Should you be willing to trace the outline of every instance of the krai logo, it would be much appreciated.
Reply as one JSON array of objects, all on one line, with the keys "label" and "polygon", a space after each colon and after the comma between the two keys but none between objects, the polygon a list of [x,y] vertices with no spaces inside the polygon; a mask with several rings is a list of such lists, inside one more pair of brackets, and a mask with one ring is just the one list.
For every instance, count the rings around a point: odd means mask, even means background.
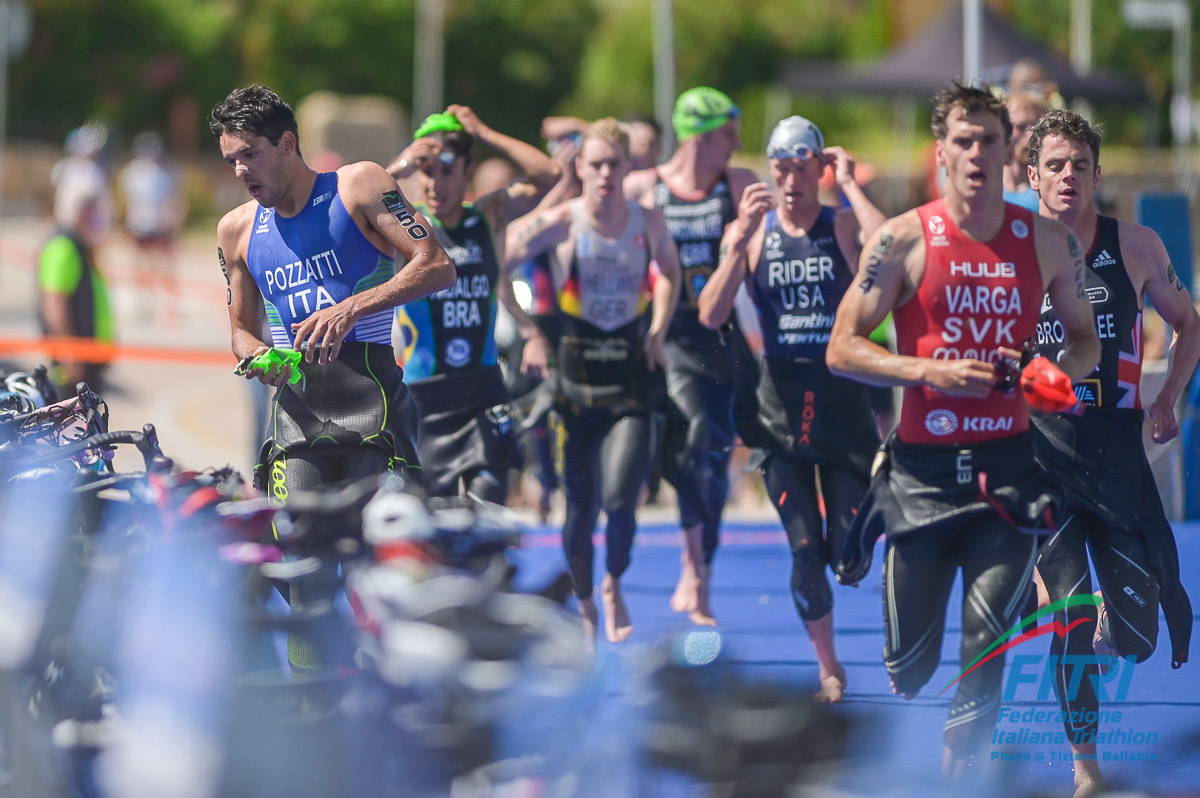
[{"label": "krai logo", "polygon": [[[1128,693],[1135,662],[1134,657],[1126,660],[1116,656],[1092,655],[1066,655],[1059,657],[1047,654],[1014,656],[1005,685],[1003,700],[1012,701],[1020,684],[1038,684],[1037,701],[1046,701],[1053,695],[1054,679],[1058,665],[1095,665],[1096,670],[1074,667],[1070,679],[1066,681],[1067,700],[1075,701],[1085,673],[1100,700],[1124,700]],[[1013,627],[997,639],[939,692],[939,697],[967,675],[987,662],[1026,642],[1051,633],[1063,637],[1082,624],[1093,622],[1088,618],[1078,618],[1065,625],[1053,618],[1054,612],[1081,605],[1100,607],[1104,601],[1100,596],[1090,593],[1062,599],[1015,623]],[[1106,695],[1105,684],[1116,681],[1113,696]],[[1048,617],[1050,622],[1038,623]]]}]

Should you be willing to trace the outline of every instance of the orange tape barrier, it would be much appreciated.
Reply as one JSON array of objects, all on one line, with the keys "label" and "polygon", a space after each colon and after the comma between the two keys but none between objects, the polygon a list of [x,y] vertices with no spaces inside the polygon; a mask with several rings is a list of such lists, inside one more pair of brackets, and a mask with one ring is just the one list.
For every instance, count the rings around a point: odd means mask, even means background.
[{"label": "orange tape barrier", "polygon": [[0,339],[0,355],[39,353],[58,360],[93,363],[105,363],[117,360],[137,360],[174,363],[184,365],[207,365],[230,366],[236,365],[236,361],[231,351],[186,349],[162,347],[121,345],[99,342],[92,339],[68,337],[49,337],[40,339]]}]

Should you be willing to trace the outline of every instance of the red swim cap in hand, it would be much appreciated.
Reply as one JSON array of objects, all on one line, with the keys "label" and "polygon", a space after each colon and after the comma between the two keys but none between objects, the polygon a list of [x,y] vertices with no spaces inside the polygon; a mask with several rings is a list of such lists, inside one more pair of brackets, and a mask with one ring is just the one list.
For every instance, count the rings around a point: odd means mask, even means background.
[{"label": "red swim cap in hand", "polygon": [[1082,405],[1076,397],[1070,377],[1047,358],[1039,357],[1032,360],[1022,371],[1020,381],[1022,391],[1030,407],[1041,412],[1053,413],[1079,414],[1082,410]]}]

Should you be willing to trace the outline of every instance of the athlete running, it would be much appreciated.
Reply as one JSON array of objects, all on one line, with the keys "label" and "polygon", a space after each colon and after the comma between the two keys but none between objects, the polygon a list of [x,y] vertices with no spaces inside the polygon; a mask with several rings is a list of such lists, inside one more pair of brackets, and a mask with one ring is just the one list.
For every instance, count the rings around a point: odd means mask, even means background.
[{"label": "athlete running", "polygon": [[[1142,442],[1143,413],[1140,393],[1143,298],[1147,298],[1175,332],[1163,387],[1149,408],[1155,443],[1167,443],[1180,433],[1174,408],[1200,357],[1200,321],[1187,290],[1175,274],[1158,234],[1134,223],[1098,215],[1094,199],[1100,176],[1100,133],[1078,114],[1052,109],[1032,128],[1028,174],[1032,186],[1040,195],[1040,215],[1063,222],[1087,245],[1086,294],[1095,314],[1102,353],[1099,366],[1074,386],[1087,411],[1080,415],[1033,414],[1038,460],[1068,488],[1068,503],[1055,533],[1042,547],[1038,568],[1051,602],[1092,593],[1088,556],[1090,550],[1103,597],[1101,629],[1096,630],[1097,608],[1091,604],[1072,606],[1057,614],[1068,635],[1051,635],[1051,652],[1059,662],[1055,683],[1074,759],[1076,796],[1091,795],[1104,787],[1096,756],[1097,723],[1071,722],[1071,718],[1098,717],[1099,706],[1092,679],[1097,665],[1062,665],[1062,655],[1091,659],[1095,629],[1096,653],[1117,654],[1141,663],[1155,651],[1160,603],[1170,631],[1172,664],[1177,667],[1187,660],[1192,621],[1191,603],[1180,581],[1176,540],[1165,514]],[[1054,308],[1043,305],[1036,346],[1040,354],[1054,361],[1062,350],[1062,326]],[[1062,690],[1066,684],[1078,684],[1078,691]]]},{"label": "athlete running", "polygon": [[[704,326],[698,318],[698,297],[719,263],[718,248],[726,226],[735,218],[744,190],[758,179],[749,169],[729,167],[729,158],[739,147],[739,109],[720,90],[697,86],[679,95],[672,120],[679,146],[673,156],[661,166],[632,173],[625,183],[625,196],[638,201],[645,208],[660,208],[678,250],[682,273],[677,304],[666,342],[669,403],[663,445],[663,475],[677,491],[684,542],[680,579],[671,600],[672,610],[688,613],[694,624],[716,624],[708,599],[712,560],[718,544],[720,520],[729,490],[727,470],[734,441],[732,414],[733,379],[728,353],[719,333]],[[735,322],[730,334],[741,335]]]},{"label": "athlete running", "polygon": [[[675,299],[680,271],[675,250],[661,213],[625,199],[621,185],[628,171],[628,137],[615,119],[595,122],[583,137],[577,167],[582,186],[582,197],[533,214],[510,232],[505,272],[543,252],[551,252],[551,270],[558,297],[560,332],[554,373],[559,469],[566,500],[563,545],[589,641],[595,638],[599,617],[593,598],[593,535],[600,509],[606,513],[606,573],[601,586],[607,640],[616,643],[628,639],[633,627],[621,594],[620,580],[629,563],[636,526],[635,505],[649,469],[655,434],[652,407],[662,382],[657,370],[666,366],[663,344]],[[548,365],[550,344],[533,320],[518,307],[514,316],[526,344],[522,369],[543,374]],[[651,289],[650,260],[657,262],[659,271]]]},{"label": "athlete running", "polygon": [[[728,226],[721,247],[721,262],[699,296],[699,319],[707,327],[717,329],[730,318],[737,289],[744,283],[759,313],[765,349],[757,385],[737,385],[739,410],[744,403],[742,393],[756,396],[757,411],[752,418],[737,417],[739,432],[747,443],[765,448],[761,468],[769,497],[778,510],[792,549],[791,594],[818,657],[821,686],[817,700],[835,702],[843,698],[847,676],[836,655],[833,637],[833,597],[824,570],[833,559],[867,487],[869,466],[878,442],[865,385],[831,376],[823,360],[837,304],[852,282],[861,248],[860,233],[868,237],[885,219],[854,180],[854,162],[841,147],[826,147],[820,130],[807,119],[795,115],[777,124],[766,147],[773,186],[756,182],[743,193],[736,220]],[[836,179],[851,207],[840,210],[820,204],[817,186],[826,165],[833,164]],[[826,520],[823,524],[818,497],[818,474]]]},{"label": "athlete running", "polygon": [[[418,444],[426,491],[433,496],[455,496],[463,492],[499,504],[507,502],[510,468],[522,466],[521,448],[509,417],[508,393],[498,361],[495,327],[498,298],[513,294],[498,277],[508,222],[532,210],[538,199],[560,178],[557,164],[534,147],[491,129],[468,106],[450,105],[444,113],[431,114],[414,134],[414,140],[387,169],[397,181],[416,175],[424,200],[416,208],[430,219],[434,233],[456,266],[457,280],[453,287],[407,304],[396,310],[405,378],[420,414]],[[517,164],[527,177],[467,203],[463,199],[474,169],[472,149],[477,140],[487,144]]]},{"label": "athlete running", "polygon": [[[1006,391],[1001,380],[1023,342],[1034,336],[1043,294],[1048,294],[1064,328],[1064,346],[1057,365],[1071,378],[1081,378],[1097,364],[1100,350],[1093,318],[1084,294],[1083,254],[1074,235],[1062,225],[1002,201],[1002,171],[1012,155],[1006,106],[988,88],[955,84],[935,96],[932,117],[936,159],[947,171],[946,196],[887,221],[868,242],[856,281],[838,307],[826,359],[832,372],[878,386],[905,386],[900,418],[849,534],[872,543],[883,528],[887,534],[884,586],[886,633],[884,660],[896,693],[912,699],[939,665],[948,596],[959,568],[963,576],[961,661],[965,667],[1010,627],[1027,595],[1041,533],[1055,504],[1034,461],[1027,405],[1019,391]],[[995,657],[960,680],[946,723],[944,773],[951,780],[963,779],[973,756],[986,746],[999,706],[1003,657]],[[897,355],[870,341],[869,334],[893,309],[897,333]]]},{"label": "athlete running", "polygon": [[[242,360],[268,351],[258,325],[264,305],[274,347],[304,351],[299,367],[305,379],[291,385],[292,367],[252,368],[245,375],[276,387],[268,433],[254,477],[258,487],[282,502],[291,492],[378,473],[419,469],[413,438],[416,420],[391,345],[392,308],[453,285],[455,269],[422,218],[412,211],[383,167],[366,161],[347,165],[334,172],[318,174],[303,161],[293,111],[278,95],[260,84],[235,90],[211,112],[210,127],[224,158],[253,199],[226,214],[217,225],[218,257],[227,281],[233,355]],[[289,658],[295,668],[317,667],[312,654],[295,634],[289,642]],[[396,270],[397,252],[405,266]]]}]

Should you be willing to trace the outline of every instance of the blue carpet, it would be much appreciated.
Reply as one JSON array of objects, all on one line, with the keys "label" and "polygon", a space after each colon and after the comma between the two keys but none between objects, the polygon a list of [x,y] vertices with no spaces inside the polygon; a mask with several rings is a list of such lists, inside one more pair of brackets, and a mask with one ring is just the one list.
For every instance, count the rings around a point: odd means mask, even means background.
[{"label": "blue carpet", "polygon": [[[909,703],[892,695],[880,655],[884,642],[878,549],[872,573],[856,588],[834,586],[836,645],[848,674],[848,695],[841,710],[859,721],[856,745],[862,759],[843,767],[833,780],[843,795],[926,795],[934,791],[941,760],[943,727],[952,687],[941,698],[936,694],[959,673],[961,593],[957,585],[949,605],[941,665],[920,696]],[[721,657],[743,678],[796,686],[817,683],[817,662],[789,595],[790,555],[778,523],[726,523],[715,565],[711,604],[720,622]],[[1200,662],[1171,670],[1165,623],[1160,622],[1159,649],[1151,659],[1114,678],[1102,710],[1111,713],[1100,727],[1115,739],[1099,746],[1102,770],[1113,787],[1153,795],[1200,795],[1200,683],[1195,674]],[[1062,731],[1053,694],[1040,699],[1036,673],[1049,645],[1046,638],[1037,638],[1009,651],[1006,682],[1011,678],[1014,658],[1023,657],[1022,674],[1030,674],[1032,684],[1020,683],[1004,702],[998,730],[1016,742],[992,746],[994,753],[1015,759],[985,763],[997,795],[1070,795],[1072,771],[1068,745],[1027,741]],[[613,674],[633,674],[661,642],[696,629],[667,606],[679,568],[679,534],[675,525],[643,525],[623,586],[635,628],[631,642],[616,647],[602,640],[597,654]],[[539,585],[564,567],[557,530],[543,526],[529,533],[518,555],[523,582]],[[1186,586],[1195,602],[1200,600],[1200,522],[1175,524]],[[706,794],[689,779],[666,773],[645,774],[639,795],[686,796]],[[632,716],[634,678],[617,677],[611,682],[609,710],[618,720]],[[601,574],[603,550],[599,540],[596,573]]]}]

